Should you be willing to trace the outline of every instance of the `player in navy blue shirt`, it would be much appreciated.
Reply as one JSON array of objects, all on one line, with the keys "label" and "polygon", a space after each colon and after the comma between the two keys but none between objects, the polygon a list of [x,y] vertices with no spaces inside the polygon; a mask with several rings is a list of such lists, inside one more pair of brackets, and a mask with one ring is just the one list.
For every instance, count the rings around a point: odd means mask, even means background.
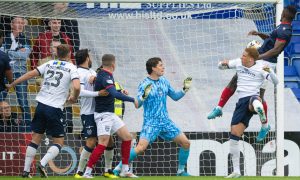
[{"label": "player in navy blue shirt", "polygon": [[138,107],[138,102],[136,99],[127,96],[116,90],[114,83],[113,73],[116,67],[115,59],[114,55],[110,54],[105,54],[102,58],[102,64],[103,68],[97,75],[95,82],[94,90],[98,91],[106,89],[110,95],[101,97],[100,96],[95,98],[96,103],[94,117],[96,123],[97,129],[98,141],[98,145],[94,149],[88,161],[86,170],[83,177],[87,178],[91,178],[93,176],[91,174],[93,167],[104,152],[108,144],[111,134],[116,133],[123,140],[121,147],[122,161],[124,161],[124,165],[122,168],[121,177],[137,177],[133,173],[129,172],[128,162],[131,145],[131,140],[132,138],[127,128],[122,120],[114,112],[114,104],[115,98],[125,101],[133,102],[135,105],[135,107]]},{"label": "player in navy blue shirt", "polygon": [[[171,87],[170,83],[164,76],[164,66],[161,59],[157,57],[149,59],[146,64],[146,68],[149,76],[144,79],[140,84],[138,90],[139,107],[144,106],[144,120],[142,129],[140,135],[140,139],[138,144],[136,148],[132,148],[130,152],[130,157],[129,162],[135,159],[137,155],[142,153],[146,150],[147,146],[156,140],[158,136],[166,140],[171,141],[171,140],[180,145],[181,147],[178,154],[178,159],[179,161],[177,175],[180,176],[190,176],[185,170],[185,165],[187,161],[189,154],[190,143],[188,139],[185,135],[175,124],[169,117],[167,109],[167,97],[169,96],[172,100],[177,101],[181,99],[186,93],[189,89],[191,84],[192,78],[187,78],[184,82],[184,87],[181,91],[176,91]],[[150,83],[152,87],[151,91],[147,99],[144,101],[141,100]],[[118,174],[121,168],[122,161],[114,170],[114,174]]]},{"label": "player in navy blue shirt", "polygon": [[[9,64],[10,60],[7,54],[0,50],[0,102],[4,101],[7,95],[7,93],[5,85],[5,76],[9,82],[10,84],[13,80],[13,76],[11,68]],[[4,34],[2,30],[0,30],[0,47],[1,47],[3,42]]]},{"label": "player in navy blue shirt", "polygon": [[[262,60],[271,68],[275,69],[278,55],[280,54],[289,43],[292,35],[292,30],[291,23],[293,20],[297,11],[294,6],[288,6],[283,9],[281,16],[281,24],[274,29],[270,35],[265,34],[255,31],[250,31],[248,35],[252,35],[261,37],[264,41],[262,46],[258,50],[260,54],[258,59]],[[236,89],[237,85],[237,76],[235,75],[227,86],[222,92],[221,97],[219,101],[218,106],[214,108],[212,112],[210,112],[207,118],[209,119],[213,119],[217,117],[222,116],[222,109],[229,99],[234,93]],[[263,98],[265,90],[266,82],[262,87],[260,95],[263,100],[264,110],[267,115],[267,105]],[[265,124],[263,126],[267,127],[269,125]]]}]

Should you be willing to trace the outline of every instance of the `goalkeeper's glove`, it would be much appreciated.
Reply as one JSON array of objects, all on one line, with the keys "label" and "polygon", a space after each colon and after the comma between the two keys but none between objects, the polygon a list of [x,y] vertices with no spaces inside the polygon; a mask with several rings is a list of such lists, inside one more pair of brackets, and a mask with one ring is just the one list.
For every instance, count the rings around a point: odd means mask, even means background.
[{"label": "goalkeeper's glove", "polygon": [[186,92],[190,89],[192,81],[192,78],[191,77],[187,77],[184,81],[183,85],[184,87],[183,86],[183,91]]},{"label": "goalkeeper's glove", "polygon": [[143,101],[147,98],[151,91],[152,85],[153,84],[149,84],[145,87],[144,92],[142,96],[142,101]]}]

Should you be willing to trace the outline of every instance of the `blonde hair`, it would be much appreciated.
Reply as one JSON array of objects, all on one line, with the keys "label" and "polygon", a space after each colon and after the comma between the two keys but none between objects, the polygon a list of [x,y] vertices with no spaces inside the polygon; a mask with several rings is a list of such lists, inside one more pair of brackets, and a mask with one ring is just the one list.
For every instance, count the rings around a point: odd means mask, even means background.
[{"label": "blonde hair", "polygon": [[247,52],[249,56],[255,60],[257,60],[259,56],[259,53],[256,48],[247,48],[246,47],[245,52]]}]

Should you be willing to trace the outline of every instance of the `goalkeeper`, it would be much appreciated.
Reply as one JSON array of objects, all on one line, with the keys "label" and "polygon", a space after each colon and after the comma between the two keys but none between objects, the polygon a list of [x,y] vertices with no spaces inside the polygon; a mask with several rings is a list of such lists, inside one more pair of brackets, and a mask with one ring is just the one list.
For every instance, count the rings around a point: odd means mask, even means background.
[{"label": "goalkeeper", "polygon": [[[172,140],[181,146],[179,153],[179,163],[178,167],[177,176],[191,176],[185,171],[185,167],[189,154],[190,142],[183,132],[182,133],[175,124],[169,117],[166,104],[167,102],[167,96],[171,97],[172,99],[176,101],[182,98],[189,89],[193,78],[188,78],[184,81],[184,85],[183,90],[179,91],[175,91],[171,86],[168,80],[164,77],[163,77],[165,69],[161,59],[157,57],[154,57],[149,59],[146,63],[146,68],[149,76],[142,81],[139,86],[138,93],[138,107],[144,106],[144,120],[139,142],[136,148],[131,148],[129,162],[133,161],[137,156],[145,151],[148,145],[155,141],[158,136],[168,141]],[[122,168],[122,162],[121,161],[117,167],[114,170],[115,175],[119,175]]]}]

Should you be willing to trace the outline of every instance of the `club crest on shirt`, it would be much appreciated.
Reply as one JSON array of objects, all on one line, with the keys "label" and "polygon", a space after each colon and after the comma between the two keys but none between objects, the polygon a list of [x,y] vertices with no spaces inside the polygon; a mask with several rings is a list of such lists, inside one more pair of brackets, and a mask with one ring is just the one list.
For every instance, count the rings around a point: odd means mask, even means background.
[{"label": "club crest on shirt", "polygon": [[109,132],[110,128],[109,126],[105,126],[105,131],[108,132]]},{"label": "club crest on shirt", "polygon": [[90,129],[88,129],[87,132],[88,135],[91,135],[92,134],[92,130]]},{"label": "club crest on shirt", "polygon": [[105,81],[109,84],[113,84],[113,82],[114,81],[110,80]]}]

